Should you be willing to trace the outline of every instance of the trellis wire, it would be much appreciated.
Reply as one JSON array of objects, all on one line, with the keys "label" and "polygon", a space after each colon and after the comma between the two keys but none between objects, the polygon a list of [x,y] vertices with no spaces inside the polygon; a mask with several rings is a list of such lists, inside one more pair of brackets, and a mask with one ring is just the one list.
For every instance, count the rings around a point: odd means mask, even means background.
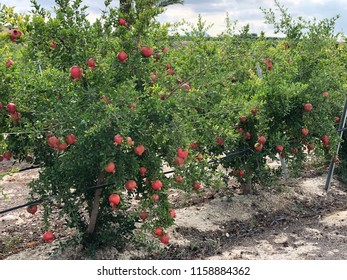
[{"label": "trellis wire", "polygon": [[[16,210],[33,205],[36,205],[48,200],[54,200],[56,196],[57,195],[52,195],[45,198],[42,198],[20,205],[7,209],[0,211],[0,215]],[[219,159],[211,160],[207,162],[209,163],[214,163],[220,161],[229,157],[236,156],[247,152],[252,150],[248,149],[241,150],[236,152],[230,153]],[[91,187],[87,189],[89,191],[98,189],[103,188],[114,185],[116,183],[109,183],[107,184],[99,185]],[[170,174],[175,172],[175,170],[174,169],[163,172],[164,175]],[[23,171],[28,169],[39,168],[39,166],[31,166],[33,167],[24,168],[19,171]]]},{"label": "trellis wire", "polygon": [[20,205],[7,209],[0,211],[0,215],[5,214],[5,213],[20,209],[26,207],[39,204],[45,201],[52,200],[54,200],[56,196],[54,195],[52,195],[45,198],[41,198],[33,201],[28,202],[24,204]]}]

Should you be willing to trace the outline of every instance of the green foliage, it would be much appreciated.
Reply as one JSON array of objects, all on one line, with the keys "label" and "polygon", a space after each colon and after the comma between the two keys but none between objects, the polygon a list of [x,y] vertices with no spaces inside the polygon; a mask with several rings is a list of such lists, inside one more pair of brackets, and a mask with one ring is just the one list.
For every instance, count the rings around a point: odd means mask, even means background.
[{"label": "green foliage", "polygon": [[[347,182],[347,156],[346,158],[347,152],[347,147],[346,143],[347,137],[346,130],[345,130],[341,133],[343,133],[342,138],[343,141],[341,145],[340,150],[338,155],[336,155],[336,162],[335,162],[337,165],[337,173],[339,180],[340,180],[345,183]],[[342,120],[337,120],[341,122],[344,120],[340,119]],[[339,127],[339,125],[336,126]]]},{"label": "green foliage", "polygon": [[[200,16],[196,27],[182,22],[183,42],[181,32],[169,37],[169,26],[160,24],[153,19],[164,10],[158,1],[135,0],[127,13],[111,6],[107,0],[101,17],[92,23],[87,20],[87,11],[80,0],[72,1],[56,1],[54,16],[32,0],[33,12],[21,22],[25,35],[16,41],[10,41],[8,31],[0,39],[1,102],[4,106],[11,102],[17,105],[17,115],[2,109],[1,116],[1,152],[10,151],[16,160],[29,160],[41,167],[40,177],[30,184],[31,198],[55,196],[68,227],[75,229],[75,239],[89,248],[90,252],[101,246],[110,244],[122,250],[128,242],[138,242],[143,237],[150,237],[157,226],[165,229],[174,224],[168,197],[168,188],[179,188],[189,193],[195,191],[193,187],[198,181],[204,186],[226,187],[223,177],[236,177],[246,193],[256,185],[269,183],[281,174],[281,169],[270,169],[268,160],[285,159],[292,174],[298,175],[309,156],[323,164],[335,157],[335,148],[340,140],[337,135],[335,117],[341,113],[346,91],[346,44],[337,44],[333,29],[336,18],[316,22],[294,21],[284,8],[278,5],[281,15],[279,24],[273,11],[265,11],[266,19],[287,36],[284,40],[271,41],[249,34],[249,26],[245,26],[240,34],[235,34],[235,27],[228,21],[227,32],[214,40],[207,36],[209,28]],[[16,17],[12,10],[3,8],[1,14],[2,23]],[[46,230],[51,228],[50,216],[52,204],[48,201],[45,205]],[[109,200],[111,194],[120,195],[120,204],[111,206]],[[137,185],[133,191],[124,187],[129,180],[135,180]],[[259,151],[255,150],[261,135],[267,139]],[[163,174],[164,167],[174,168],[174,177]],[[78,142],[67,144],[67,135],[74,134]],[[163,183],[159,191],[152,188],[152,183],[158,180]],[[154,50],[148,57],[142,54],[143,46]],[[104,170],[110,161],[115,164],[114,172]],[[121,51],[127,54],[127,59],[122,61],[116,57]],[[309,102],[314,107],[311,112],[304,111],[304,105]],[[145,222],[139,218],[140,212],[149,212]],[[116,135],[122,136],[123,143],[113,143]],[[51,145],[52,137],[60,138],[57,146]],[[330,139],[324,146],[321,139],[324,134]],[[301,128],[309,129],[309,135],[302,135]],[[143,153],[136,152],[135,148],[144,145]],[[146,167],[147,173],[141,176],[140,167]],[[180,155],[179,150],[188,151],[187,157]],[[4,67],[10,58],[13,62],[12,66]],[[126,18],[126,25],[118,23],[121,18]],[[184,180],[178,183],[175,176],[181,176]],[[275,148],[278,144],[284,148],[280,152]],[[154,200],[152,195],[159,195],[159,200]],[[315,150],[308,151],[312,144]]]}]

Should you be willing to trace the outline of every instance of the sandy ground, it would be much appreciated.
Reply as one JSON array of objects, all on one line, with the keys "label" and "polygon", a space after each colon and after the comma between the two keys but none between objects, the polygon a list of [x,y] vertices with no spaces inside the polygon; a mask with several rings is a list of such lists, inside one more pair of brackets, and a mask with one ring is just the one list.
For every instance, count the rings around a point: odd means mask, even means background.
[{"label": "sandy ground", "polygon": [[[121,253],[112,248],[97,251],[96,259],[245,259],[249,260],[266,259],[284,259],[289,260],[312,259],[347,259],[347,186],[334,179],[329,193],[323,192],[326,176],[308,172],[304,177],[286,180],[271,188],[263,189],[255,195],[244,196],[235,191],[232,195],[224,196],[220,193],[206,189],[204,197],[188,197],[178,190],[170,190],[170,199],[176,207],[176,224],[168,230],[171,240],[168,246],[161,245],[153,251],[130,248]],[[71,247],[62,252],[53,250],[59,246],[59,242],[67,239],[69,234],[63,231],[52,244],[46,244],[41,240],[42,226],[40,210],[33,216],[22,209],[0,215],[0,259],[84,259],[79,247]],[[27,183],[38,176],[38,170],[30,170],[3,177],[0,183],[0,193],[0,211],[26,202],[28,191]],[[61,232],[62,223],[58,218],[54,228]]]}]

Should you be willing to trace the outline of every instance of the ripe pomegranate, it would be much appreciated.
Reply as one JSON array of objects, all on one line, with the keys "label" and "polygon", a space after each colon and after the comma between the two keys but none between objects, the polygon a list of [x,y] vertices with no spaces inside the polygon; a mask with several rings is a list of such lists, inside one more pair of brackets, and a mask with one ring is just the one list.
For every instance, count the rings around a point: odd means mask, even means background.
[{"label": "ripe pomegranate", "polygon": [[157,191],[161,190],[162,186],[162,182],[159,180],[157,180],[153,182],[152,185],[152,189],[153,189]]},{"label": "ripe pomegranate", "polygon": [[3,108],[3,105],[0,101],[0,112]]},{"label": "ripe pomegranate", "polygon": [[157,227],[154,232],[154,236],[158,237],[162,235],[163,231],[161,227]]},{"label": "ripe pomegranate", "polygon": [[129,108],[133,109],[136,108],[136,104],[134,103],[132,103],[128,105],[128,109]]},{"label": "ripe pomegranate", "polygon": [[322,92],[322,96],[327,97],[329,96],[329,93],[327,92]]},{"label": "ripe pomegranate", "polygon": [[140,167],[140,170],[139,170],[142,177],[144,177],[147,172],[147,168],[145,167]]},{"label": "ripe pomegranate", "polygon": [[38,208],[37,205],[31,205],[26,208],[27,212],[33,215],[37,212]]},{"label": "ripe pomegranate", "polygon": [[283,147],[282,145],[277,145],[276,147],[276,151],[280,153],[282,152],[284,148]]},{"label": "ripe pomegranate", "polygon": [[184,159],[180,157],[176,157],[175,162],[178,166],[183,166],[185,161]]},{"label": "ripe pomegranate", "polygon": [[175,72],[173,72],[175,71],[171,68],[167,70],[170,76],[171,74],[171,76],[174,75]]},{"label": "ripe pomegranate", "polygon": [[131,137],[126,137],[127,142],[129,146],[133,146],[134,144],[134,142]]},{"label": "ripe pomegranate", "polygon": [[12,103],[8,103],[6,106],[6,111],[11,114],[15,113],[16,111],[16,104]]},{"label": "ripe pomegranate", "polygon": [[239,172],[239,176],[242,177],[245,175],[245,170],[240,170]]},{"label": "ripe pomegranate", "polygon": [[137,185],[136,181],[132,180],[128,180],[125,184],[125,188],[130,191],[134,191],[135,190]]},{"label": "ripe pomegranate", "polygon": [[142,211],[144,212],[141,212],[139,216],[140,216],[140,217],[143,221],[147,219],[148,215],[148,212]]},{"label": "ripe pomegranate", "polygon": [[138,155],[140,156],[144,153],[145,149],[146,148],[142,145],[138,145],[138,146],[134,148],[134,152]]},{"label": "ripe pomegranate", "polygon": [[124,52],[119,52],[117,55],[118,60],[123,63],[125,63],[127,58],[127,54]]},{"label": "ripe pomegranate", "polygon": [[191,142],[189,146],[193,149],[196,150],[198,149],[199,145],[198,143],[194,141],[195,142]]},{"label": "ripe pomegranate", "polygon": [[183,181],[183,177],[179,175],[178,174],[175,178],[175,180],[177,183],[181,183]]},{"label": "ripe pomegranate", "polygon": [[109,202],[112,207],[118,205],[120,203],[121,199],[119,195],[117,194],[111,194],[109,197]]},{"label": "ripe pomegranate", "polygon": [[265,62],[267,66],[269,71],[271,71],[273,66],[270,59],[268,57],[267,59],[266,57]]},{"label": "ripe pomegranate", "polygon": [[53,242],[54,239],[54,235],[52,231],[48,231],[44,233],[42,238],[43,238],[44,241],[49,243]]},{"label": "ripe pomegranate", "polygon": [[166,47],[163,47],[162,50],[163,53],[166,53],[170,50]]},{"label": "ripe pomegranate", "polygon": [[243,123],[247,121],[247,117],[245,116],[241,116],[240,118],[240,122]]},{"label": "ripe pomegranate", "polygon": [[81,68],[77,66],[72,66],[70,69],[70,75],[74,80],[75,81],[79,80],[82,76],[83,75],[82,68]]},{"label": "ripe pomegranate", "polygon": [[91,69],[95,69],[96,68],[95,61],[93,58],[89,58],[87,63],[88,65]]},{"label": "ripe pomegranate", "polygon": [[110,162],[106,165],[105,170],[106,172],[111,173],[115,173],[116,169],[116,167],[114,163],[112,162]]},{"label": "ripe pomegranate", "polygon": [[299,150],[295,147],[293,147],[292,149],[291,147],[291,152],[292,154],[296,154],[298,151]]},{"label": "ripe pomegranate", "polygon": [[313,144],[308,144],[307,147],[308,151],[313,151],[315,147],[314,146]]},{"label": "ripe pomegranate", "polygon": [[188,150],[184,150],[184,152],[180,147],[177,152],[178,157],[183,158],[181,159],[186,159],[188,155]]},{"label": "ripe pomegranate", "polygon": [[169,236],[166,232],[166,234],[164,234],[161,236],[160,237],[160,242],[164,244],[168,244],[169,242]]},{"label": "ripe pomegranate", "polygon": [[302,134],[306,136],[307,134],[308,136],[309,130],[307,128],[303,128],[301,131]]},{"label": "ripe pomegranate", "polygon": [[246,132],[245,139],[246,140],[250,140],[251,139],[251,135],[250,132]]},{"label": "ripe pomegranate", "polygon": [[8,60],[6,64],[6,68],[10,68],[13,64],[13,61],[12,60]]},{"label": "ripe pomegranate", "polygon": [[14,42],[22,36],[22,33],[20,31],[15,29],[11,29],[10,32],[10,38],[12,42]]},{"label": "ripe pomegranate", "polygon": [[258,142],[261,144],[263,144],[267,141],[266,140],[265,136],[261,136],[258,138]]},{"label": "ripe pomegranate", "polygon": [[201,186],[200,182],[196,181],[193,183],[193,186],[194,190],[198,190],[202,187]]},{"label": "ripe pomegranate", "polygon": [[323,141],[323,146],[326,147],[329,145],[330,139],[329,140],[328,136],[324,135],[321,137],[322,143]]},{"label": "ripe pomegranate", "polygon": [[52,136],[48,138],[48,145],[53,148],[57,148],[59,144],[59,138],[56,137],[56,136]]},{"label": "ripe pomegranate", "polygon": [[123,142],[123,137],[120,135],[118,134],[114,136],[114,144],[117,145],[121,145]]},{"label": "ripe pomegranate", "polygon": [[189,83],[184,83],[183,82],[182,87],[184,87],[186,91],[190,91],[190,87]]},{"label": "ripe pomegranate", "polygon": [[254,115],[256,115],[258,111],[257,108],[253,108],[252,110],[251,108],[251,113]]},{"label": "ripe pomegranate", "polygon": [[153,75],[152,73],[150,77],[153,84],[154,83],[157,81],[157,74],[153,73]]},{"label": "ripe pomegranate", "polygon": [[118,21],[118,25],[124,26],[127,27],[127,23],[125,19],[124,18],[120,18]]},{"label": "ripe pomegranate", "polygon": [[72,145],[76,143],[77,141],[77,139],[75,135],[73,134],[67,134],[65,138],[67,143],[70,145]]},{"label": "ripe pomegranate", "polygon": [[152,200],[155,202],[157,202],[159,199],[159,195],[157,194],[153,194],[152,196]]},{"label": "ripe pomegranate", "polygon": [[200,163],[203,159],[203,156],[200,152],[196,157],[196,158]]},{"label": "ripe pomegranate", "polygon": [[57,45],[55,41],[53,40],[51,40],[50,43],[52,48],[55,49],[56,49]]},{"label": "ripe pomegranate", "polygon": [[338,116],[335,117],[335,122],[339,123],[340,121],[340,117]]},{"label": "ripe pomegranate", "polygon": [[313,107],[312,104],[308,103],[307,102],[304,106],[304,110],[308,112],[312,111]]},{"label": "ripe pomegranate", "polygon": [[154,51],[153,49],[147,47],[143,47],[141,50],[141,53],[143,57],[149,57],[153,55]]},{"label": "ripe pomegranate", "polygon": [[224,144],[224,141],[222,137],[218,137],[216,140],[217,144],[221,146],[225,145]]},{"label": "ripe pomegranate", "polygon": [[14,112],[16,113],[12,113],[10,114],[12,118],[13,123],[18,123],[21,119],[21,114],[18,112]]},{"label": "ripe pomegranate", "polygon": [[8,151],[4,153],[3,156],[6,160],[10,160],[12,156],[12,153]]},{"label": "ripe pomegranate", "polygon": [[263,144],[262,144],[258,142],[256,143],[255,143],[254,147],[256,151],[261,151],[263,147]]},{"label": "ripe pomegranate", "polygon": [[176,213],[174,209],[170,208],[169,210],[170,212],[170,216],[171,214],[172,218],[176,218]]},{"label": "ripe pomegranate", "polygon": [[238,127],[237,130],[238,133],[243,133],[244,131],[244,129],[242,127]]},{"label": "ripe pomegranate", "polygon": [[67,143],[65,142],[63,142],[59,144],[57,148],[59,151],[62,151],[66,149],[67,147]]}]

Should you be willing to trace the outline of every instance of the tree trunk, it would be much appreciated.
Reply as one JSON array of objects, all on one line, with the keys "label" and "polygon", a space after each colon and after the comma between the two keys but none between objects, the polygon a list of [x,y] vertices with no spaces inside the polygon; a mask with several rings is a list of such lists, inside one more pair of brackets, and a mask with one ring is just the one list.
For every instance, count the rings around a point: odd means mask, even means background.
[{"label": "tree trunk", "polygon": [[[91,211],[89,224],[87,229],[87,233],[91,236],[94,232],[98,214],[99,210],[100,200],[100,198],[102,191],[101,187],[100,189],[95,190],[95,192],[92,211]],[[100,186],[103,182],[105,175],[106,174],[100,173],[98,178],[97,185],[98,186]]]},{"label": "tree trunk", "polygon": [[251,180],[247,180],[245,183],[241,184],[241,188],[243,196],[244,195],[248,195],[253,193],[252,186],[252,182]]}]

